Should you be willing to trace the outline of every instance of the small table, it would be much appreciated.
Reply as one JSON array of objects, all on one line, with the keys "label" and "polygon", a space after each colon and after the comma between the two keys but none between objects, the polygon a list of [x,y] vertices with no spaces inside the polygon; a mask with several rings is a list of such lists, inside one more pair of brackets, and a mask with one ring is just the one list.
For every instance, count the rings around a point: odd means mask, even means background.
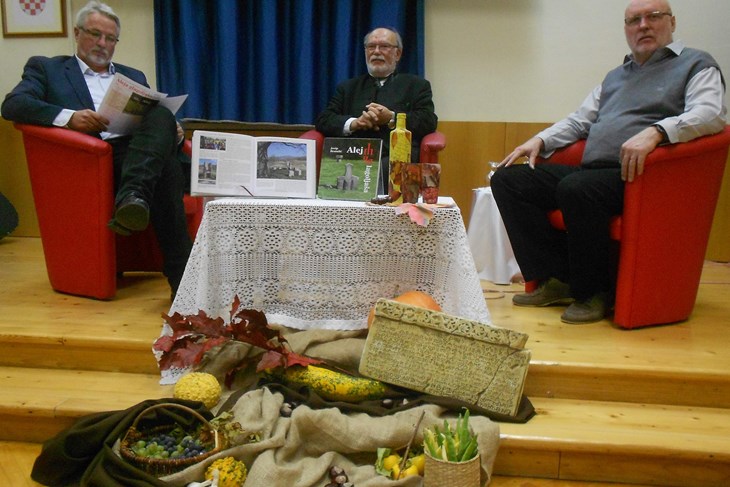
[{"label": "small table", "polygon": [[264,311],[269,322],[299,329],[321,328],[346,330],[363,329],[370,309],[379,297],[392,298],[409,289],[418,289],[431,294],[447,313],[487,323],[490,318],[470,249],[460,211],[451,198],[443,198],[439,201],[453,206],[436,209],[428,226],[422,227],[411,221],[407,215],[396,215],[395,208],[348,201],[225,198],[208,202],[180,287],[170,312],[195,315],[200,309],[212,317],[222,317],[227,322],[234,296],[238,296],[243,306]]},{"label": "small table", "polygon": [[479,277],[497,284],[510,284],[513,277],[521,272],[516,260],[500,214],[492,194],[490,186],[473,189],[473,197],[472,208],[468,232],[468,239]]}]

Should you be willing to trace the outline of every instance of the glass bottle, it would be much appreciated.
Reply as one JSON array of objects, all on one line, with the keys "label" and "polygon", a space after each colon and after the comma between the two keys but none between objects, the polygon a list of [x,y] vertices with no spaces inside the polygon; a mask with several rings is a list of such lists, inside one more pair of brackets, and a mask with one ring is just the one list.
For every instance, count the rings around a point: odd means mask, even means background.
[{"label": "glass bottle", "polygon": [[396,127],[390,133],[389,168],[388,189],[388,193],[392,202],[399,203],[403,201],[401,189],[403,164],[408,164],[411,160],[411,148],[412,134],[406,127],[406,113],[397,113],[396,120]]}]

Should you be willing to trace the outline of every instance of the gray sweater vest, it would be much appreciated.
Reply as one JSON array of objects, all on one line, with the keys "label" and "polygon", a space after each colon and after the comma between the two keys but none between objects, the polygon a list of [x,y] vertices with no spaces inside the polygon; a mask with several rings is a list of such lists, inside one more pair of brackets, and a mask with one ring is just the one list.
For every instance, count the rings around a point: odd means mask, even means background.
[{"label": "gray sweater vest", "polygon": [[685,47],[679,56],[669,49],[665,48],[654,53],[653,57],[642,66],[629,61],[609,72],[603,80],[597,121],[590,127],[583,159],[583,165],[589,167],[605,167],[618,166],[621,144],[642,130],[663,119],[683,113],[685,106],[685,89],[691,78],[703,69],[710,67],[720,68],[715,60],[706,52]]}]

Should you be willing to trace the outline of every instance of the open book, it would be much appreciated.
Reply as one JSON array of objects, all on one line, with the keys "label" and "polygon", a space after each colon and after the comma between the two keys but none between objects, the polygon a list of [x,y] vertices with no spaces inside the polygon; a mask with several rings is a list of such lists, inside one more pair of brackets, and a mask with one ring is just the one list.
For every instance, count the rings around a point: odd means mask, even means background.
[{"label": "open book", "polygon": [[191,194],[198,195],[297,198],[316,198],[316,150],[315,141],[307,139],[278,137],[254,137],[242,134],[195,130],[192,137]]},{"label": "open book", "polygon": [[110,86],[105,95],[99,108],[98,113],[111,120],[106,132],[124,135],[131,133],[141,121],[143,116],[152,108],[158,104],[167,107],[174,115],[187,98],[187,94],[169,98],[165,93],[160,93],[134,81],[119,73],[115,73]]},{"label": "open book", "polygon": [[382,146],[382,140],[378,138],[333,138],[329,137],[324,139],[318,190],[318,196],[323,199],[334,199],[364,201],[369,201],[377,196]]}]

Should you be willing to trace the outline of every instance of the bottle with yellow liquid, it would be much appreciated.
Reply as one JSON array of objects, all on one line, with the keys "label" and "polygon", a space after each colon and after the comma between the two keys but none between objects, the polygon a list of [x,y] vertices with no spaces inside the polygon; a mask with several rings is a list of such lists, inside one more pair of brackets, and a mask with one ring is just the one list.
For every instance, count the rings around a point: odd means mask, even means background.
[{"label": "bottle with yellow liquid", "polygon": [[406,127],[406,113],[397,113],[396,120],[396,127],[390,133],[389,171],[388,186],[388,194],[392,202],[400,204],[403,200],[401,187],[402,181],[402,169],[404,164],[410,163],[411,159],[411,148],[412,134]]}]

